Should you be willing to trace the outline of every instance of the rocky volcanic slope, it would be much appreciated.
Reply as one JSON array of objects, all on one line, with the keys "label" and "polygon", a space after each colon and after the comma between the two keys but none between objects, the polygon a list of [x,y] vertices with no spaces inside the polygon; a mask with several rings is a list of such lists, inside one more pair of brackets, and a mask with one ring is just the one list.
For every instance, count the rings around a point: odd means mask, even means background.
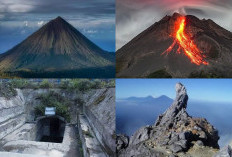
[{"label": "rocky volcanic slope", "polygon": [[188,97],[185,87],[181,84],[179,82],[176,86],[176,98],[171,106],[161,115],[158,118],[153,126],[148,126],[140,128],[131,138],[121,135],[117,136],[117,151],[120,157],[130,157],[134,156],[139,157],[147,156],[156,157],[178,156],[182,157],[211,157],[217,152],[219,147],[218,142],[219,139],[218,132],[206,119],[202,118],[194,118],[188,115],[186,110]]},{"label": "rocky volcanic slope", "polygon": [[184,31],[204,54],[209,65],[197,65],[191,62],[189,58],[184,54],[182,49],[180,54],[176,53],[179,49],[176,45],[169,55],[161,55],[164,51],[168,49],[175,39],[175,21],[183,15],[174,12],[173,16],[166,16],[158,22],[157,22],[141,33],[121,48],[116,53],[116,65],[117,77],[160,77],[158,78],[167,77],[232,77],[232,33],[219,26],[211,20],[201,20],[194,16],[188,15],[186,16],[186,26]]},{"label": "rocky volcanic slope", "polygon": [[[105,51],[100,48],[88,39],[71,25],[60,17],[55,18],[57,19],[52,20],[42,27],[36,32],[34,33],[25,40],[8,51],[0,56],[0,73],[14,73],[14,75],[19,75],[23,73],[34,73],[65,72],[73,70],[74,71],[82,70],[82,73],[87,72],[91,72],[87,69],[101,69],[103,73],[108,68],[113,69],[115,60],[114,54]],[[83,78],[86,75],[82,74]],[[87,70],[83,72],[83,69]]]}]

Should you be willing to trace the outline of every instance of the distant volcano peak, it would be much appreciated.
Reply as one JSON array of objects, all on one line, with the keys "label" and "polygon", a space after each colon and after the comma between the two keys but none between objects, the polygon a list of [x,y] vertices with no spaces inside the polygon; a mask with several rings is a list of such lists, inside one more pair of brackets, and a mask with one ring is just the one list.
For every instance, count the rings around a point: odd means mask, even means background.
[{"label": "distant volcano peak", "polygon": [[59,16],[54,19],[49,22],[51,23],[67,23],[67,21],[65,19],[60,16]]},{"label": "distant volcano peak", "polygon": [[59,15],[58,17],[50,21],[46,24],[42,26],[39,30],[34,33],[25,40],[7,52],[0,56],[0,71],[5,70],[10,71],[21,71],[26,69],[26,71],[61,71],[86,68],[91,68],[114,67],[114,54],[105,51],[92,42],[87,38],[80,32],[70,24],[61,17]]},{"label": "distant volcano peak", "polygon": [[54,19],[56,20],[64,20],[61,16],[57,16],[58,17]]}]

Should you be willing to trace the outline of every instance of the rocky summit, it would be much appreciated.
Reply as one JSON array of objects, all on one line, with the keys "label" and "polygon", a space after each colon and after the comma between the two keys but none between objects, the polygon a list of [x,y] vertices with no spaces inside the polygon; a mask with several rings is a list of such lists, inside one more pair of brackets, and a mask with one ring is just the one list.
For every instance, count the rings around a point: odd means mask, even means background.
[{"label": "rocky summit", "polygon": [[[186,110],[188,100],[187,89],[180,83],[176,83],[176,97],[174,101],[170,107],[162,114],[158,117],[154,125],[148,126],[143,127],[136,131],[134,135],[130,137],[128,147],[125,148],[126,145],[125,140],[124,141],[123,147],[117,147],[118,155],[123,157],[127,156],[150,156],[154,157],[155,156],[159,157],[168,156],[177,156],[212,157],[217,152],[219,148],[218,141],[219,140],[218,131],[204,118],[196,118],[189,116]],[[118,139],[126,139],[121,136]]]}]

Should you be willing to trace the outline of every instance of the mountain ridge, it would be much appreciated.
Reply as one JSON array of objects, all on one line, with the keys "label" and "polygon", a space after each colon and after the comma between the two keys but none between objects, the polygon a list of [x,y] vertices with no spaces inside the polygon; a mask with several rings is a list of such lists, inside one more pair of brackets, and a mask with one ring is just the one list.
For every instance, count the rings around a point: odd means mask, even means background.
[{"label": "mountain ridge", "polygon": [[154,97],[150,95],[143,97],[139,97],[133,96],[125,98],[119,99],[121,100],[136,101],[136,100],[145,101],[147,100],[154,101],[162,99],[172,100],[174,100],[169,97],[165,95],[161,95],[157,97]]}]

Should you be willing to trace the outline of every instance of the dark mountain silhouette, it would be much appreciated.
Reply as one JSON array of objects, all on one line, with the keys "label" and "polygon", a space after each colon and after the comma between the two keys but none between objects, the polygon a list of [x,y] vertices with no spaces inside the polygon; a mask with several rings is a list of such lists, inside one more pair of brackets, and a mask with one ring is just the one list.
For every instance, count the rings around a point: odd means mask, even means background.
[{"label": "dark mountain silhouette", "polygon": [[152,97],[154,96],[140,97],[130,97],[123,100],[139,103],[141,102],[145,103],[146,102],[149,103],[154,104],[158,105],[156,104],[162,104],[160,105],[164,104],[162,103],[167,104],[173,101],[174,100],[164,95],[160,96],[156,98]]},{"label": "dark mountain silhouette", "polygon": [[116,53],[116,77],[156,77],[160,78],[165,77],[232,77],[232,33],[221,27],[211,20],[199,19],[197,17],[190,15],[184,16],[186,20],[186,25],[184,30],[186,34],[195,44],[203,54],[208,65],[203,64],[199,65],[192,63],[190,59],[184,54],[183,50],[179,49],[177,43],[172,49],[168,55],[162,55],[176,39],[174,37],[176,20],[183,16],[175,12],[172,16],[166,16],[158,22],[157,22],[141,33],[121,48]]},{"label": "dark mountain silhouette", "polygon": [[71,25],[60,17],[55,18],[57,19],[52,20],[46,24],[22,42],[5,53],[0,55],[0,72],[10,76],[29,77],[114,77],[114,68],[115,60],[114,53],[110,53],[103,50],[96,45],[88,39]]},{"label": "dark mountain silhouette", "polygon": [[145,125],[154,123],[154,117],[158,117],[157,116],[165,111],[173,101],[174,100],[164,95],[159,97],[155,98],[151,96],[143,97],[131,97],[123,99],[116,100],[116,115],[117,133],[121,133],[129,135],[132,135],[136,130]]}]

